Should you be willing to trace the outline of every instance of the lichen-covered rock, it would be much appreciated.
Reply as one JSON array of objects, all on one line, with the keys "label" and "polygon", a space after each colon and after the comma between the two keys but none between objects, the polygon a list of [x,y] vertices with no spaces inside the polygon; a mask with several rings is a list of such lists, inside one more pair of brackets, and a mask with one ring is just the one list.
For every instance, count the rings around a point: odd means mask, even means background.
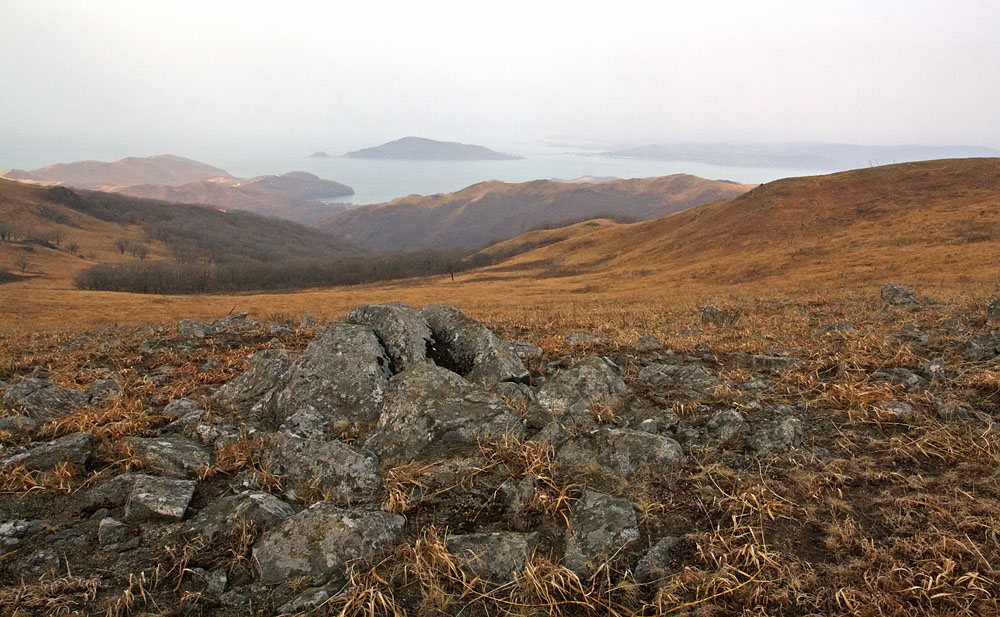
[{"label": "lichen-covered rock", "polygon": [[612,404],[627,391],[628,387],[622,379],[620,368],[604,358],[596,357],[588,357],[570,368],[558,373],[539,388],[537,395],[537,404],[553,418],[557,419],[567,412],[577,401],[584,401],[590,405],[597,404]]},{"label": "lichen-covered rock", "polygon": [[635,580],[640,584],[652,583],[665,578],[673,568],[676,557],[674,550],[680,542],[680,537],[667,536],[655,544],[639,561],[633,572]]},{"label": "lichen-covered rock", "polygon": [[23,415],[14,415],[0,418],[0,431],[4,431],[14,437],[30,440],[41,425],[42,423],[40,420]]},{"label": "lichen-covered rock", "polygon": [[272,528],[285,519],[294,515],[295,511],[289,504],[268,493],[257,491],[246,491],[240,494],[223,496],[201,510],[188,527],[188,533],[200,535],[209,540],[219,537],[224,537],[240,531],[244,523],[260,528]]},{"label": "lichen-covered rock", "polygon": [[9,387],[0,402],[6,408],[23,410],[25,414],[32,418],[43,420],[53,419],[70,413],[80,406],[88,404],[89,400],[85,393],[75,390],[54,385],[43,379],[32,377],[23,380]]},{"label": "lichen-covered rock", "polygon": [[749,367],[754,370],[775,371],[775,372],[788,370],[802,363],[802,360],[792,357],[761,354],[756,354],[749,357],[746,362]]},{"label": "lichen-covered rock", "polygon": [[890,282],[883,286],[881,293],[881,299],[891,305],[902,306],[913,305],[917,304],[917,300],[915,292],[903,286]]},{"label": "lichen-covered rock", "polygon": [[462,568],[485,580],[497,583],[507,583],[513,580],[517,574],[524,570],[539,539],[539,533],[493,532],[495,533],[478,533],[448,536],[447,541],[448,549]]},{"label": "lichen-covered rock", "polygon": [[727,409],[719,412],[712,417],[707,424],[707,428],[710,435],[716,439],[722,442],[728,441],[738,436],[745,428],[746,422],[742,415],[734,409]]},{"label": "lichen-covered rock", "polygon": [[793,417],[788,417],[777,422],[770,428],[758,432],[751,441],[758,454],[763,455],[791,448],[796,448],[801,446],[804,431],[802,421]]},{"label": "lichen-covered rock", "polygon": [[604,561],[639,539],[639,530],[633,507],[627,500],[588,490],[578,502],[574,504],[570,520],[570,530],[567,535],[565,550],[565,565],[580,576],[587,576]]},{"label": "lichen-covered rock", "polygon": [[282,349],[261,350],[247,358],[250,365],[248,370],[226,383],[215,392],[214,399],[224,405],[239,408],[247,404],[252,404],[257,402],[269,392],[279,385],[281,379],[292,364],[287,351]]},{"label": "lichen-covered rock", "polygon": [[535,360],[541,357],[544,353],[541,348],[531,343],[522,341],[509,341],[508,345],[514,354],[523,361]]},{"label": "lichen-covered rock", "polygon": [[428,353],[433,341],[431,330],[425,319],[409,306],[399,301],[387,304],[365,305],[356,307],[346,319],[350,323],[365,325],[372,328],[384,348],[390,360],[393,373],[399,373],[419,364],[429,362]]},{"label": "lichen-covered rock", "polygon": [[188,480],[136,474],[128,480],[132,487],[126,504],[126,519],[133,521],[156,520],[179,521],[183,519],[194,492],[196,482]]},{"label": "lichen-covered rock", "polygon": [[334,421],[329,418],[320,414],[313,406],[307,406],[295,412],[284,421],[279,428],[279,432],[294,437],[309,439],[323,439]]},{"label": "lichen-covered rock", "polygon": [[330,500],[339,503],[355,502],[371,495],[381,484],[378,468],[378,458],[370,451],[335,440],[301,438],[277,432],[266,439],[268,465],[272,472],[284,477],[290,488],[312,486],[327,493]]},{"label": "lichen-covered rock", "polygon": [[131,526],[116,519],[111,517],[107,517],[100,520],[98,528],[98,541],[103,546],[116,544],[128,539],[132,532]]},{"label": "lichen-covered rock", "polygon": [[559,461],[574,468],[581,469],[592,465],[596,465],[621,478],[626,478],[642,467],[674,465],[683,458],[683,451],[677,442],[667,437],[646,432],[626,429],[605,429],[591,431],[573,438],[559,448],[557,455]]},{"label": "lichen-covered rock", "polygon": [[74,433],[43,444],[37,445],[22,453],[16,454],[0,461],[0,468],[11,467],[19,465],[30,471],[39,470],[49,470],[64,462],[68,462],[82,470],[89,464],[94,448],[92,435],[88,433]]},{"label": "lichen-covered rock", "polygon": [[682,385],[693,387],[705,387],[719,383],[705,367],[697,365],[676,365],[660,363],[654,363],[642,368],[637,375],[638,380],[653,386]]},{"label": "lichen-covered rock", "polygon": [[269,405],[268,416],[274,425],[279,425],[292,414],[310,405],[319,413],[334,420],[368,423],[376,419],[391,375],[389,359],[371,328],[356,324],[334,323],[316,336],[306,349],[287,370]]},{"label": "lichen-covered rock", "polygon": [[515,411],[498,397],[483,388],[442,367],[427,364],[420,365],[393,377],[390,387],[375,427],[364,439],[364,445],[381,456],[399,459],[418,459],[432,447],[447,449],[476,443],[478,436],[524,435],[525,429]]},{"label": "lichen-covered rock", "polygon": [[719,327],[732,326],[736,324],[740,316],[740,312],[718,308],[714,306],[709,305],[704,307],[701,312],[701,320],[703,325]]},{"label": "lichen-covered rock", "polygon": [[135,460],[143,468],[159,475],[182,478],[196,477],[210,462],[211,457],[209,452],[198,443],[186,437],[174,435],[154,438],[130,437],[123,439],[122,443],[131,449]]},{"label": "lichen-covered rock", "polygon": [[97,380],[88,390],[86,394],[89,404],[96,406],[100,406],[109,400],[118,396],[122,393],[122,386],[117,380],[108,378]]},{"label": "lichen-covered rock", "polygon": [[278,527],[266,533],[256,544],[254,551],[261,581],[266,584],[274,584],[300,578],[312,584],[318,584],[332,578],[342,580],[346,578],[352,566],[364,567],[382,555],[398,543],[405,520],[400,516],[379,511],[341,509],[329,503],[321,502],[287,519]]},{"label": "lichen-covered rock", "polygon": [[636,344],[636,349],[641,352],[645,352],[661,350],[663,348],[663,344],[657,337],[647,334],[643,334],[638,337]]},{"label": "lichen-covered rock", "polygon": [[188,415],[203,412],[203,410],[197,402],[188,398],[181,398],[170,401],[163,409],[162,414],[170,419],[175,420]]},{"label": "lichen-covered rock", "polygon": [[189,319],[181,319],[177,325],[177,331],[180,336],[186,338],[203,338],[206,336],[208,328],[205,324]]},{"label": "lichen-covered rock", "polygon": [[996,322],[1000,321],[1000,296],[992,301],[989,305],[987,309],[987,319]]},{"label": "lichen-covered rock", "polygon": [[470,318],[456,308],[430,304],[420,312],[432,331],[434,344],[432,350],[433,359],[439,364],[455,371],[471,381],[491,384],[506,381],[529,382],[530,375],[519,357],[486,326]]}]

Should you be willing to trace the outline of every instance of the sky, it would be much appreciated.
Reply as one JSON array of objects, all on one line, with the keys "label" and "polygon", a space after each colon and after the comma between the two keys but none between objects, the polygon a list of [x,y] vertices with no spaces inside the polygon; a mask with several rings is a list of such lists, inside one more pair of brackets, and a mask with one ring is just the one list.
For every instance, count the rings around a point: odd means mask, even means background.
[{"label": "sky", "polygon": [[338,153],[411,135],[499,146],[557,138],[629,145],[683,141],[759,142],[818,141],[870,144],[974,145],[1000,148],[1000,3],[995,0],[748,2],[543,2],[324,2],[44,0],[0,0],[0,167],[33,167],[58,161],[171,152],[186,154],[248,148],[325,149]]}]

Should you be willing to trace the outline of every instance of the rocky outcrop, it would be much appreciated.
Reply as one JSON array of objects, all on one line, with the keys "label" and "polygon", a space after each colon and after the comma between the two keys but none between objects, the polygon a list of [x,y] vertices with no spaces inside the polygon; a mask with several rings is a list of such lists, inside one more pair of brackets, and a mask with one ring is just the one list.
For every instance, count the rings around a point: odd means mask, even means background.
[{"label": "rocky outcrop", "polygon": [[587,576],[605,560],[615,557],[619,552],[639,539],[639,530],[633,507],[627,500],[588,490],[574,506],[570,520],[570,531],[566,534],[565,563],[567,567],[582,576]]},{"label": "rocky outcrop", "polygon": [[380,478],[378,472],[378,458],[370,451],[354,447],[337,440],[303,438],[277,433],[266,440],[268,469],[284,478],[289,489],[299,489],[310,487],[324,494],[326,499],[343,504],[364,499],[380,486]]},{"label": "rocky outcrop", "polygon": [[432,356],[437,363],[458,373],[471,381],[492,384],[507,381],[528,382],[529,373],[515,352],[484,325],[470,318],[456,308],[430,304],[419,313],[427,322],[433,334]]},{"label": "rocky outcrop", "polygon": [[622,478],[628,477],[643,467],[674,465],[683,458],[683,451],[678,443],[670,438],[646,432],[626,429],[598,429],[573,438],[559,448],[557,456],[559,461],[574,468],[583,469],[595,464],[609,473]]},{"label": "rocky outcrop", "polygon": [[23,380],[9,387],[0,402],[6,408],[22,410],[28,417],[44,420],[61,417],[90,402],[88,396],[82,392],[52,384],[44,379],[32,377]]},{"label": "rocky outcrop", "polygon": [[566,370],[560,372],[541,386],[537,393],[537,402],[541,409],[553,418],[558,419],[568,411],[575,403],[583,401],[588,408],[596,404],[611,405],[629,389],[621,377],[621,369],[609,360],[597,357],[591,357],[585,359]]},{"label": "rocky outcrop", "polygon": [[355,308],[346,319],[349,323],[365,325],[372,329],[384,348],[391,363],[392,373],[398,373],[430,361],[428,355],[433,343],[431,330],[426,320],[413,309],[404,303],[395,302],[386,304],[360,306]]},{"label": "rocky outcrop", "polygon": [[94,449],[93,436],[88,433],[74,433],[46,443],[39,444],[22,453],[16,454],[0,461],[0,468],[20,466],[29,471],[46,470],[52,469],[63,463],[69,463],[81,470],[85,469],[90,461]]}]

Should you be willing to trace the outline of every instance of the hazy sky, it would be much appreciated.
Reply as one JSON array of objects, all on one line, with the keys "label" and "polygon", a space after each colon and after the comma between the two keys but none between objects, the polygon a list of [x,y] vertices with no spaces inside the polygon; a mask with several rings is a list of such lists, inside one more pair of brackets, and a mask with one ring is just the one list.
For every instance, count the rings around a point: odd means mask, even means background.
[{"label": "hazy sky", "polygon": [[185,154],[251,147],[348,150],[410,134],[502,146],[557,136],[642,143],[690,140],[729,141],[815,140],[877,144],[956,144],[1000,147],[1000,4],[997,0],[782,2],[467,2],[280,2],[49,0],[0,0],[0,166],[35,166],[61,160],[173,152]]}]

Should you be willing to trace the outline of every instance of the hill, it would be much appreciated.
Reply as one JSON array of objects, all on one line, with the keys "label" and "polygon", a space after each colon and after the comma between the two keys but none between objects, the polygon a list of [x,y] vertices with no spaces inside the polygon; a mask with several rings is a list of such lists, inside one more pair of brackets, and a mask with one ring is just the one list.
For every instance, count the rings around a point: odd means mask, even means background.
[{"label": "hill", "polygon": [[219,168],[179,156],[166,154],[142,158],[128,157],[114,162],[84,161],[56,164],[32,171],[11,169],[0,172],[0,177],[17,180],[26,180],[43,183],[62,184],[85,189],[97,189],[107,186],[117,186],[141,184],[179,185],[214,178],[230,178],[230,174]]},{"label": "hill", "polygon": [[696,162],[716,165],[819,170],[851,169],[881,164],[909,162],[933,159],[968,157],[1000,157],[1000,151],[991,148],[968,146],[920,146],[916,145],[876,146],[814,142],[794,142],[790,143],[680,143],[665,145],[655,144],[606,152],[603,156],[612,156],[658,160]]},{"label": "hill", "polygon": [[585,219],[603,217],[647,220],[722,198],[738,195],[751,187],[680,174],[666,177],[611,181],[597,184],[556,182],[544,180],[513,184],[495,181],[478,183],[455,193],[401,198],[387,203],[355,208],[316,222],[317,227],[349,242],[375,250],[406,250],[472,248],[519,235],[542,226],[559,226]]},{"label": "hill", "polygon": [[355,194],[352,188],[338,182],[322,179],[311,173],[297,171],[279,175],[265,175],[246,179],[238,178],[216,178],[179,185],[142,184],[111,188],[110,191],[138,197],[150,198],[173,202],[199,204],[229,209],[238,209],[268,216],[275,216],[304,223],[328,216],[344,208],[319,201]]},{"label": "hill", "polygon": [[705,289],[747,284],[817,288],[902,277],[925,282],[993,281],[1000,265],[1000,158],[925,161],[851,171],[828,175],[785,179],[765,184],[742,195],[644,223],[619,226],[588,233],[518,256],[493,270],[517,278],[550,277],[565,272],[608,283],[630,281],[643,285],[682,285]]},{"label": "hill", "polygon": [[350,152],[344,156],[351,158],[380,159],[424,160],[514,160],[522,157],[497,152],[482,146],[435,140],[417,137],[406,137],[380,145]]}]

